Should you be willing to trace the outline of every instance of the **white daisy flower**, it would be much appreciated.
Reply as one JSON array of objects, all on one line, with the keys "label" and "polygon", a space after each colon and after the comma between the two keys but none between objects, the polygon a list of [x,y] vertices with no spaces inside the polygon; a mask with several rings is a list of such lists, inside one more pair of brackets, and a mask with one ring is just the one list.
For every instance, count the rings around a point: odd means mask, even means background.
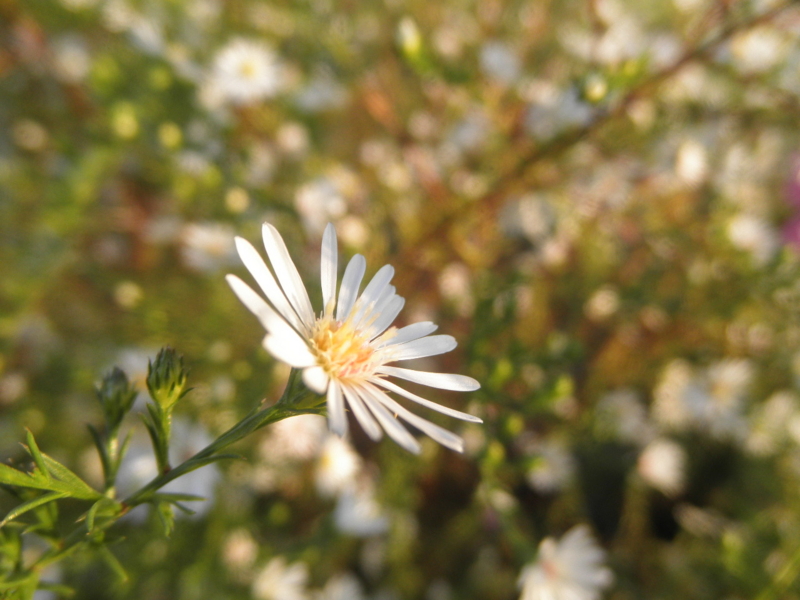
[{"label": "white daisy flower", "polygon": [[358,291],[366,269],[365,257],[357,254],[348,263],[337,294],[337,243],[335,229],[329,223],[323,235],[321,258],[321,280],[324,309],[317,317],[313,311],[307,291],[279,233],[272,225],[265,223],[262,229],[264,243],[275,275],[271,272],[258,252],[248,241],[237,237],[235,241],[240,257],[266,296],[269,303],[235,275],[227,275],[226,279],[238,297],[268,331],[262,344],[270,354],[302,372],[304,382],[310,390],[326,395],[330,429],[343,437],[348,427],[345,409],[346,403],[369,437],[378,441],[384,431],[402,447],[414,453],[420,453],[420,444],[397,420],[402,419],[446,447],[463,452],[463,440],[458,436],[412,413],[388,395],[389,391],[444,414],[467,421],[480,423],[482,419],[440,405],[409,392],[386,379],[391,376],[428,386],[455,391],[473,391],[481,387],[476,380],[462,375],[424,372],[387,365],[394,362],[438,355],[454,349],[457,344],[452,336],[431,334],[438,328],[432,322],[420,322],[398,329],[390,326],[405,303],[390,283],[394,270],[389,264],[381,268],[358,297]]},{"label": "white daisy flower", "polygon": [[537,559],[522,570],[518,583],[523,592],[520,600],[595,600],[600,597],[601,591],[611,585],[613,578],[612,572],[602,564],[605,559],[605,552],[598,546],[585,525],[578,525],[570,530],[558,541],[550,537],[546,538],[541,542]]},{"label": "white daisy flower", "polygon": [[281,66],[275,53],[263,43],[241,38],[237,38],[220,50],[214,59],[207,83],[213,91],[214,95],[235,105],[242,105],[273,96],[278,92],[282,82]]}]

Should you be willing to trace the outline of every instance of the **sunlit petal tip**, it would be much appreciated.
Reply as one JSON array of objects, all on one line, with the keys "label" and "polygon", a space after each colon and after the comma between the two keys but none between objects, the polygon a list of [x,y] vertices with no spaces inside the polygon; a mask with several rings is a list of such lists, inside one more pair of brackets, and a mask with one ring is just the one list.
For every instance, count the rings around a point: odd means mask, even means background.
[{"label": "sunlit petal tip", "polygon": [[288,343],[285,337],[273,335],[266,335],[262,342],[263,347],[274,357],[282,361],[295,368],[306,368],[316,365],[316,360],[307,347],[294,343]]},{"label": "sunlit petal tip", "polygon": [[325,394],[329,383],[329,378],[322,367],[314,366],[303,370],[303,381],[308,388],[319,394]]}]

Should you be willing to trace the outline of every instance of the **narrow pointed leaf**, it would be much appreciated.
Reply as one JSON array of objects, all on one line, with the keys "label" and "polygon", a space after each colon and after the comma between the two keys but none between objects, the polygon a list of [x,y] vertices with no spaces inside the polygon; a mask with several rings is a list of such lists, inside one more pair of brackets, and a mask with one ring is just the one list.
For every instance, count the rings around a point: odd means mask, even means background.
[{"label": "narrow pointed leaf", "polygon": [[62,489],[69,492],[71,496],[79,499],[95,499],[103,496],[95,490],[69,469],[48,455],[42,453],[42,458],[49,473],[59,480],[63,484]]},{"label": "narrow pointed leaf", "polygon": [[16,507],[9,512],[0,523],[0,527],[2,527],[10,521],[27,512],[50,502],[70,496],[69,494],[64,492],[48,492],[24,503]]},{"label": "narrow pointed leaf", "polygon": [[26,450],[30,453],[34,460],[39,471],[49,479],[49,475],[44,462],[43,456],[36,443],[33,435],[30,430],[26,430],[27,445]]}]

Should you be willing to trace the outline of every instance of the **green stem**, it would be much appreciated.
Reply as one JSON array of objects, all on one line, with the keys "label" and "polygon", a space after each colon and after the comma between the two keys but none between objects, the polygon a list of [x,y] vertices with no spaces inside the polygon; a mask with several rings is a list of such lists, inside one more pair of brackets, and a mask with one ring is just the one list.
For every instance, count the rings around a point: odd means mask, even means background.
[{"label": "green stem", "polygon": [[[109,528],[120,518],[136,506],[147,502],[158,489],[183,475],[208,464],[220,451],[263,427],[289,417],[304,414],[325,415],[325,400],[305,388],[298,372],[293,369],[283,394],[279,401],[271,406],[260,410],[256,410],[236,424],[209,445],[176,467],[160,474],[146,485],[122,501],[122,510],[102,523],[96,525],[92,533],[100,534]],[[49,565],[59,561],[76,550],[80,544],[88,539],[86,526],[83,522],[64,539],[60,546],[45,553],[30,568],[35,571],[39,571]]]}]

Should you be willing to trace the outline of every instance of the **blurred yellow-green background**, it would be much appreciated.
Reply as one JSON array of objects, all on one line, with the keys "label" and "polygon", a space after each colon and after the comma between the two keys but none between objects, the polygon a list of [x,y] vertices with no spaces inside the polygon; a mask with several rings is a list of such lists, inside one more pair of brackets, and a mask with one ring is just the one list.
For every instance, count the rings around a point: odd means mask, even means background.
[{"label": "blurred yellow-green background", "polygon": [[[328,221],[337,227],[341,253],[366,255],[369,275],[388,262],[396,268],[395,286],[407,302],[398,324],[433,319],[460,347],[424,366],[478,378],[483,389],[466,395],[427,389],[426,398],[483,417],[484,425],[462,424],[420,409],[416,411],[466,438],[462,456],[424,439],[422,456],[411,456],[388,440],[375,444],[356,427],[345,445],[328,436],[322,417],[295,417],[260,432],[234,448],[248,458],[187,476],[183,489],[210,498],[166,540],[146,510],[119,523],[112,550],[131,575],[125,584],[91,552],[62,563],[44,578],[73,587],[77,598],[316,600],[503,600],[520,598],[519,575],[543,556],[539,543],[587,524],[614,581],[588,586],[576,599],[797,598],[800,538],[800,5],[770,0],[360,1],[306,0],[0,0],[0,459],[20,461],[26,426],[44,449],[93,483],[102,478],[86,425],[102,419],[93,387],[116,364],[143,390],[148,361],[165,344],[183,353],[194,389],[176,410],[175,453],[187,458],[261,402],[278,399],[289,371],[261,349],[262,329],[223,282],[226,272],[248,277],[232,246],[236,234],[257,244],[265,220],[278,227],[319,309],[319,243]],[[133,414],[127,423],[133,436],[123,484],[135,489],[149,469],[145,428]],[[529,576],[527,600],[573,597],[545,594]],[[78,503],[64,503],[62,517],[80,514]],[[1,496],[3,513],[15,505],[10,495]],[[33,535],[27,554],[41,552]],[[357,482],[358,498],[342,485]]]}]

